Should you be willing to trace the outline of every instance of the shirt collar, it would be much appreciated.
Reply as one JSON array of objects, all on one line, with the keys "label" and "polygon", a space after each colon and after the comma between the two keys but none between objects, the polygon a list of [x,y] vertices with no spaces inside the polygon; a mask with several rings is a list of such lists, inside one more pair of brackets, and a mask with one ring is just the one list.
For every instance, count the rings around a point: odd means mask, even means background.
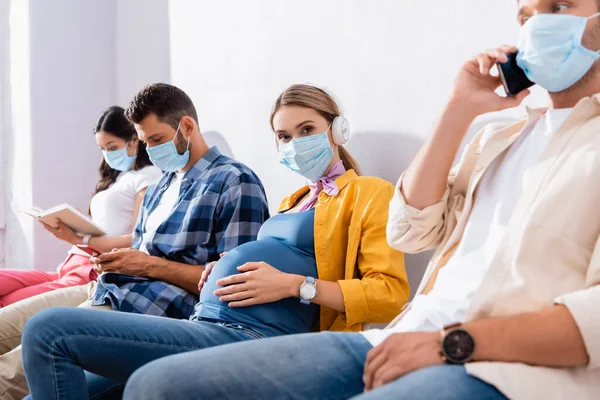
[{"label": "shirt collar", "polygon": [[[217,147],[213,146],[210,150],[201,157],[184,175],[182,181],[191,180],[196,180],[201,176],[203,172],[210,168],[214,161],[218,159],[222,155]],[[166,182],[170,182],[171,179],[175,173],[171,171],[167,177]]]},{"label": "shirt collar", "polygon": [[[342,175],[335,180],[335,184],[337,185],[340,192],[349,184],[353,181],[358,178],[357,174],[352,168]],[[281,209],[288,209],[292,207],[301,197],[305,196],[310,189],[307,184],[292,194],[287,200],[283,205],[282,203]]]}]

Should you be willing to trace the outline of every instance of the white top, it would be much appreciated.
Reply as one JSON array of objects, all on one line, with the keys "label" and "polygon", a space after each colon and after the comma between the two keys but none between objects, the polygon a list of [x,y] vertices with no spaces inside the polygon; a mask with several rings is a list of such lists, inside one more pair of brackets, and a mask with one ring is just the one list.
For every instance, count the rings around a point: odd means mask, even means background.
[{"label": "white top", "polygon": [[139,250],[147,253],[146,243],[152,239],[157,229],[168,217],[177,203],[179,198],[181,184],[184,173],[176,173],[174,178],[172,178],[167,189],[164,192],[159,203],[156,207],[148,216],[143,228],[142,241]]},{"label": "white top", "polygon": [[380,344],[391,334],[399,332],[422,331],[435,331],[453,323],[464,322],[474,294],[479,287],[497,250],[497,246],[506,233],[511,216],[524,188],[528,186],[529,171],[535,165],[553,136],[571,113],[572,109],[551,110],[517,139],[504,156],[498,157],[489,167],[482,178],[476,193],[476,199],[462,238],[453,255],[445,266],[440,269],[433,288],[427,295],[416,295],[411,304],[411,308],[393,328],[382,330],[371,330],[363,333],[373,346]]},{"label": "white top", "polygon": [[[141,191],[157,181],[162,176],[162,172],[154,166],[150,165],[140,170],[132,170],[120,173],[115,182],[105,190],[94,195],[90,204],[90,209],[93,221],[98,225],[106,232],[107,236],[120,236],[132,233],[133,217],[136,198],[137,194]],[[83,255],[88,255],[73,246],[71,253]]]}]

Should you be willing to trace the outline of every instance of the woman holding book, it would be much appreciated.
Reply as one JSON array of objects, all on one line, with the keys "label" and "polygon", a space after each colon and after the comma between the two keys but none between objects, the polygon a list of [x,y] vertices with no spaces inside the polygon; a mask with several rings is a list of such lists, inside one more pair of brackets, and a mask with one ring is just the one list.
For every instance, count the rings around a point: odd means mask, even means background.
[{"label": "woman holding book", "polygon": [[57,268],[56,272],[47,272],[36,270],[0,270],[0,308],[32,296],[62,288],[87,284],[98,276],[89,261],[90,255],[77,248],[76,245],[88,245],[101,251],[110,251],[113,247],[131,247],[131,235],[146,188],[161,175],[160,171],[151,164],[144,144],[138,140],[134,126],[124,117],[124,111],[121,107],[113,106],[106,110],[99,118],[94,131],[96,140],[103,154],[103,159],[100,166],[100,178],[96,186],[89,208],[93,222],[103,230],[111,240],[100,237],[80,236],[58,220],[54,227],[40,221],[48,231],[58,239],[75,245],[68,253],[66,260]]}]

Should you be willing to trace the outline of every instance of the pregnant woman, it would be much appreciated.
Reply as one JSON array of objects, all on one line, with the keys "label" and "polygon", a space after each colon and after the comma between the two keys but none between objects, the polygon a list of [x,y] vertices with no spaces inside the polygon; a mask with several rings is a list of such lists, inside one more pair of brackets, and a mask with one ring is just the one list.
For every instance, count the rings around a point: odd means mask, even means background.
[{"label": "pregnant woman", "polygon": [[[389,202],[393,195],[394,186],[378,178],[358,176],[358,166],[342,146],[348,140],[349,126],[334,100],[321,89],[305,85],[293,85],[278,97],[272,112],[271,119],[281,163],[308,179],[309,184],[282,201],[280,212],[263,224],[257,241],[244,244],[223,256],[215,265],[203,284],[199,301],[190,321],[94,310],[58,308],[42,312],[29,321],[25,329],[23,360],[33,399],[83,399],[89,396],[84,370],[124,383],[135,370],[154,360],[173,355],[230,343],[316,330],[359,331],[369,322],[386,323],[398,313],[408,298],[409,290],[402,255],[386,243],[386,226]],[[171,376],[191,372],[190,379],[202,379],[202,372],[192,368],[196,353],[191,352],[179,358],[159,360],[155,366]]]}]

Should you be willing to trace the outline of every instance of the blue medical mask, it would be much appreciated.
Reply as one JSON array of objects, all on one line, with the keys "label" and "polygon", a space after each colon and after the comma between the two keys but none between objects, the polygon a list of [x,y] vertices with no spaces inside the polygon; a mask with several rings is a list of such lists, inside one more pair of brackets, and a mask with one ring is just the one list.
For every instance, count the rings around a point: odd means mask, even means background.
[{"label": "blue medical mask", "polygon": [[328,134],[329,128],[323,133],[296,139],[279,146],[279,162],[287,167],[291,170],[305,177],[311,182],[315,182],[322,177],[333,158],[334,154],[330,144]]},{"label": "blue medical mask", "polygon": [[108,151],[102,151],[105,162],[107,163],[109,167],[115,170],[123,172],[130,170],[138,155],[129,156],[127,150],[127,146],[126,146],[118,150]]},{"label": "blue medical mask", "polygon": [[599,52],[590,50],[581,45],[586,26],[589,20],[598,17],[600,13],[596,13],[588,18],[570,15],[558,14],[541,14],[531,17],[521,28],[518,46],[517,64],[523,69],[530,80],[552,93],[564,91],[582,79],[600,57]]},{"label": "blue medical mask", "polygon": [[157,146],[147,147],[147,152],[152,163],[161,170],[167,172],[174,172],[185,167],[188,163],[190,158],[189,149],[190,141],[188,137],[187,149],[183,154],[179,154],[176,148],[175,141],[180,127],[179,124],[175,135],[172,141]]}]

